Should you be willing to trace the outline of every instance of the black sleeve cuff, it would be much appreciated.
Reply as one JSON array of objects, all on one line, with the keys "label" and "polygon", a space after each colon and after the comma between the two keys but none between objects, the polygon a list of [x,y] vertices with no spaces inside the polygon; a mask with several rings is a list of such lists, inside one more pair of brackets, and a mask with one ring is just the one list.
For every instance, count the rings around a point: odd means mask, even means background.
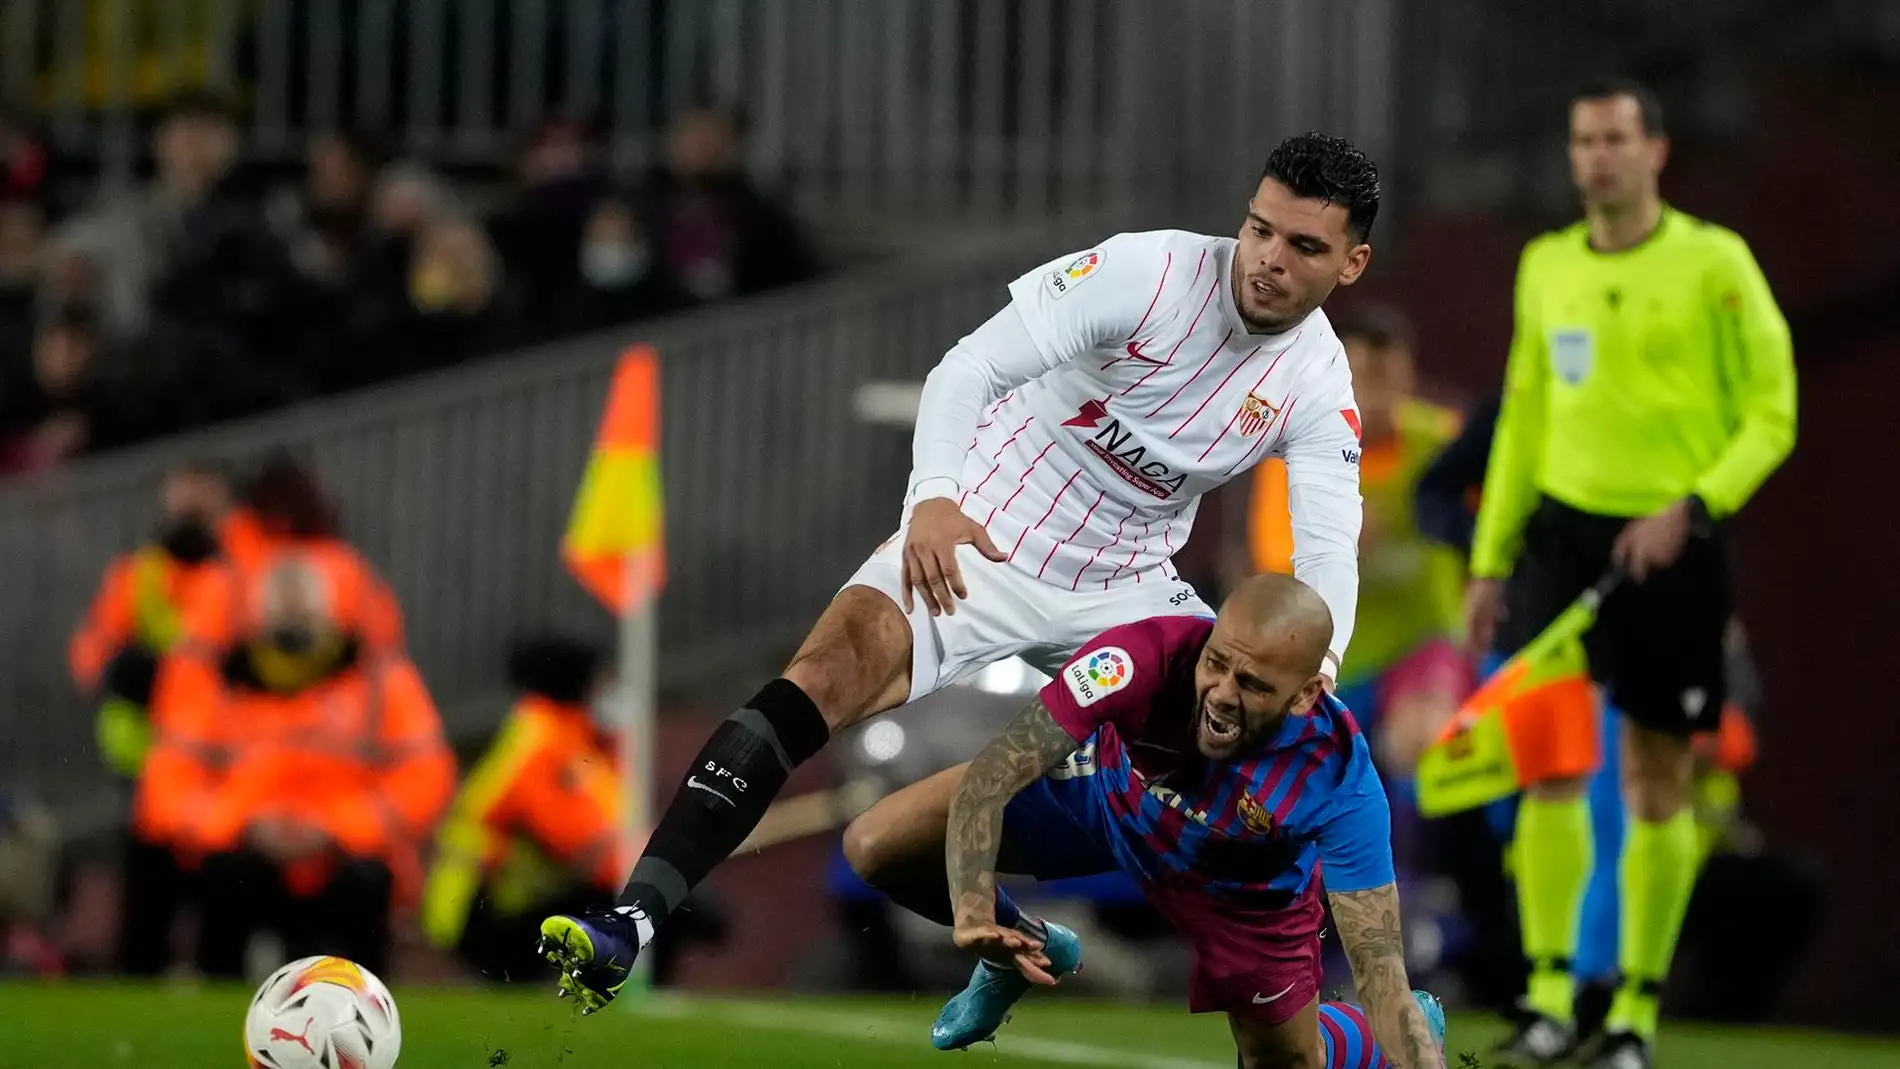
[{"label": "black sleeve cuff", "polygon": [[1696,537],[1708,537],[1714,533],[1716,524],[1705,501],[1698,495],[1690,495],[1686,500],[1690,515],[1690,534]]}]

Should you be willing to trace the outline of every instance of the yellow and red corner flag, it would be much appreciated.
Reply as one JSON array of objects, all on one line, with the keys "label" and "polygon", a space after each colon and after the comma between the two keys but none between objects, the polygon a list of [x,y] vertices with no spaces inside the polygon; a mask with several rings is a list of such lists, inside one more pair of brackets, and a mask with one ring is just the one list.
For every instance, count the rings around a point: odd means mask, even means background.
[{"label": "yellow and red corner flag", "polygon": [[1507,661],[1460,708],[1419,762],[1415,778],[1419,812],[1426,817],[1447,816],[1505,798],[1536,782],[1586,775],[1600,765],[1599,711],[1582,637],[1595,624],[1600,603],[1617,580],[1608,577],[1576,600],[1534,640]]},{"label": "yellow and red corner flag", "polygon": [[662,494],[659,453],[660,411],[658,356],[649,346],[635,346],[624,352],[615,371],[593,451],[579,487],[562,546],[562,561],[580,584],[616,614],[657,596],[664,584],[665,569]]}]

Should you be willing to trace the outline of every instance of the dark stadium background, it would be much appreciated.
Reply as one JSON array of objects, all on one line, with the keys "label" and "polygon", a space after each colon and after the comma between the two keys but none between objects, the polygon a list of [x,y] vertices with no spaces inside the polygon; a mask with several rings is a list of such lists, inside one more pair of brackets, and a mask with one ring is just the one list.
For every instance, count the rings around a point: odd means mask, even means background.
[{"label": "dark stadium background", "polygon": [[[107,559],[145,534],[156,474],[186,454],[247,460],[280,443],[310,457],[341,501],[353,537],[403,599],[415,652],[463,754],[476,752],[502,714],[501,639],[522,628],[557,625],[607,641],[614,628],[562,572],[554,554],[612,359],[628,341],[654,341],[667,363],[665,441],[673,570],[663,612],[659,783],[669,783],[744,682],[782,660],[802,625],[896,514],[907,436],[854,418],[851,395],[866,382],[912,381],[996,303],[1016,271],[1115,230],[1167,225],[1226,232],[1269,144],[1295,129],[1322,125],[1362,140],[1384,166],[1387,192],[1368,281],[1340,302],[1387,302],[1413,319],[1434,396],[1471,403],[1495,387],[1508,343],[1512,276],[1524,240],[1574,216],[1563,163],[1563,105],[1575,84],[1609,71],[1648,79],[1670,109],[1673,150],[1663,189],[1672,203],[1745,234],[1793,324],[1802,402],[1797,450],[1736,525],[1742,610],[1767,687],[1760,765],[1745,780],[1746,811],[1772,846],[1818,871],[1827,890],[1817,932],[1774,1013],[1777,1021],[1893,1032],[1900,938],[1895,655],[1900,648],[1895,399],[1900,388],[1900,17],[1872,0],[1591,0],[1555,6],[1456,0],[1177,4],[934,0],[879,9],[820,3],[809,20],[724,3],[452,2],[440,26],[398,4],[285,0],[232,39],[230,77],[253,92],[242,114],[247,166],[266,183],[294,180],[312,132],[361,122],[481,204],[505,215],[524,133],[584,95],[605,117],[604,154],[617,177],[657,164],[663,127],[694,101],[744,104],[749,172],[797,221],[824,270],[777,292],[733,293],[683,311],[586,335],[555,329],[412,379],[287,398],[292,407],[161,429],[135,443],[0,480],[0,784],[40,798],[61,822],[67,870],[110,881],[108,840],[124,814],[91,750],[90,715],[63,672],[63,645]],[[68,219],[115,182],[148,171],[143,135],[166,92],[192,80],[103,75],[95,92],[69,64],[132,70],[63,12],[105,18],[111,3],[0,1],[0,100],[9,130],[30,131],[48,160],[48,215]],[[686,986],[742,990],[795,983],[802,959],[839,936],[823,877],[836,837],[815,837],[734,862],[714,882],[735,923],[728,950],[689,957],[680,978]],[[1218,557],[1218,499],[1206,510],[1188,561]],[[420,132],[400,126],[429,105],[457,119]],[[836,781],[835,761],[802,770],[793,789]],[[912,48],[894,59],[880,43],[901,32]],[[938,82],[906,83],[906,60]]]}]

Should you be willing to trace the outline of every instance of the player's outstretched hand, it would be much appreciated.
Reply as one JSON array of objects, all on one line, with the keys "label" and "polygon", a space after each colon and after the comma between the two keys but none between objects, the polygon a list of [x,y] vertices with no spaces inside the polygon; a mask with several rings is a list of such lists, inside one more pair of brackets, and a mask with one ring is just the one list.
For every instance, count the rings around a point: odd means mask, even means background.
[{"label": "player's outstretched hand", "polygon": [[904,547],[902,580],[905,613],[913,608],[913,589],[933,615],[955,614],[955,601],[968,597],[956,557],[956,546],[970,543],[990,561],[1001,563],[1008,559],[994,544],[984,527],[963,513],[956,502],[948,498],[932,498],[921,502],[913,510]]},{"label": "player's outstretched hand", "polygon": [[958,948],[973,952],[995,965],[1016,968],[1024,977],[1037,984],[1054,987],[1056,979],[1048,970],[1051,964],[1040,943],[1025,933],[992,923],[976,923],[964,922],[955,928],[953,938]]}]

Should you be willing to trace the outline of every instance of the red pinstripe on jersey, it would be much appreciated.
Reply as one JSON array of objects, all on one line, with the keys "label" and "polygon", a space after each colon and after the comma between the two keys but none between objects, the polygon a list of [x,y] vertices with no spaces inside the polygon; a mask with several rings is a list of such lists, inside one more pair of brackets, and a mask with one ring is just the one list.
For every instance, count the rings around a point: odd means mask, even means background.
[{"label": "red pinstripe on jersey", "polygon": [[[1236,407],[1220,434],[1210,441],[1197,459],[1204,460],[1218,443],[1223,440],[1227,432],[1239,418],[1245,403],[1240,407]],[[1248,390],[1249,398],[1272,373],[1288,350],[1282,350],[1269,365],[1267,369]]]},{"label": "red pinstripe on jersey", "polygon": [[[1142,385],[1155,374],[1172,364],[1174,357],[1182,345],[1193,332],[1207,306],[1217,291],[1220,279],[1216,277],[1188,329],[1175,344],[1163,361],[1122,391],[1120,396],[1126,396]],[[1207,256],[1203,249],[1200,262],[1197,266],[1195,281],[1199,278]],[[1194,287],[1191,281],[1190,290]]]},{"label": "red pinstripe on jersey", "polygon": [[1089,568],[1095,564],[1105,550],[1118,546],[1127,523],[1134,515],[1139,507],[1131,506],[1128,511],[1118,523],[1111,542],[1097,548],[1088,560],[1077,572],[1072,585],[1072,590],[1078,590],[1081,577]]},{"label": "red pinstripe on jersey", "polygon": [[1096,501],[1092,504],[1074,530],[1062,540],[1056,542],[1051,548],[1037,574],[1038,578],[1042,577],[1054,555],[1063,545],[1067,544],[1087,528],[1088,521],[1106,497],[1106,490],[1101,490],[1098,494]]},{"label": "red pinstripe on jersey", "polygon": [[1083,470],[1079,466],[1064,483],[1062,487],[1052,499],[1049,507],[1033,527],[1027,527],[1012,548],[1007,560],[1012,561],[1016,553],[1020,548],[1023,540],[1031,531],[1038,530],[1054,511],[1063,496],[1074,483]]},{"label": "red pinstripe on jersey", "polygon": [[982,480],[975,486],[961,495],[958,502],[959,508],[973,494],[980,494],[983,487],[1002,465],[1002,455],[1009,445],[1013,444],[1034,420],[1034,416],[1030,415],[991,455],[993,464]]},{"label": "red pinstripe on jersey", "polygon": [[[1142,330],[1153,311],[1165,286],[1172,263],[1172,253],[1168,252],[1164,262],[1164,268],[1153,295],[1142,317],[1130,333],[1131,340],[1127,351],[1129,355],[1138,355],[1138,347],[1132,339],[1139,338]],[[1102,366],[1103,371],[1126,358],[1123,356],[1118,356]],[[1202,263],[1206,259],[1204,250],[1201,257]]]}]

